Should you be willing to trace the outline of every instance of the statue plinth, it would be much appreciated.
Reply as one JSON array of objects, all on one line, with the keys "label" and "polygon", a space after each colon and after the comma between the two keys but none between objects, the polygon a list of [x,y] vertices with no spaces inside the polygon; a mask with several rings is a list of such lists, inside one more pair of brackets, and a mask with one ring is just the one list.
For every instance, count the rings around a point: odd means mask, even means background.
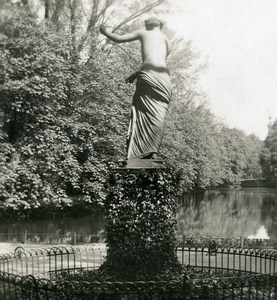
[{"label": "statue plinth", "polygon": [[176,220],[175,216],[176,210],[176,195],[179,185],[178,180],[171,170],[162,168],[155,168],[155,160],[140,159],[127,161],[135,164],[129,164],[125,167],[111,170],[108,184],[109,190],[104,206],[105,210],[107,243],[108,249],[106,262],[100,267],[101,271],[111,274],[117,280],[155,280],[164,276],[168,277],[171,273],[175,274],[182,269],[177,258],[175,249],[177,241],[175,236],[176,228]]},{"label": "statue plinth", "polygon": [[159,159],[128,159],[126,160],[118,161],[118,167],[114,168],[116,169],[120,169],[122,170],[129,169],[166,169],[166,166],[164,161]]}]

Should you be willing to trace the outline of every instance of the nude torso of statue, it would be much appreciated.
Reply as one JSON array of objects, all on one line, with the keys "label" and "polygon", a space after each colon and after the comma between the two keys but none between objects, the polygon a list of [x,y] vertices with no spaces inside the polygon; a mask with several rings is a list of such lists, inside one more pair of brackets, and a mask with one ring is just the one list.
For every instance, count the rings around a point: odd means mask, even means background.
[{"label": "nude torso of statue", "polygon": [[169,53],[169,43],[165,35],[159,30],[142,30],[141,33],[141,39],[140,37],[141,45],[142,59],[143,61],[141,70],[147,69],[151,69],[160,73],[165,77],[169,77],[169,73],[166,64],[166,58]]},{"label": "nude torso of statue", "polygon": [[155,66],[153,67],[162,68],[166,68],[166,64],[167,50],[168,46],[167,45],[167,39],[162,32],[155,30],[144,30],[142,33],[141,41],[141,45],[143,64],[149,64]]},{"label": "nude torso of statue", "polygon": [[152,70],[157,72],[167,80],[169,79],[169,72],[166,65],[166,58],[170,51],[170,44],[166,36],[161,31],[159,26],[155,26],[148,28],[136,31],[122,35],[120,35],[113,33],[107,32],[104,26],[100,25],[100,32],[107,36],[111,40],[116,43],[129,42],[137,40],[141,41],[141,48],[143,64],[141,70]]}]

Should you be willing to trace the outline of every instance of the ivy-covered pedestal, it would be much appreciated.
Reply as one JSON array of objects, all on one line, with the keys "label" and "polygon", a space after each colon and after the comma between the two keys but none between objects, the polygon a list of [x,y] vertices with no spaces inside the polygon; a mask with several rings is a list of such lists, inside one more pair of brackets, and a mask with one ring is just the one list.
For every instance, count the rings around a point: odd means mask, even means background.
[{"label": "ivy-covered pedestal", "polygon": [[130,169],[116,170],[111,171],[109,182],[109,192],[105,204],[106,228],[108,250],[106,263],[101,267],[101,271],[111,276],[116,280],[160,280],[173,278],[182,270],[176,255],[176,236],[175,238],[176,220],[175,216],[176,210],[176,201],[175,196],[178,189],[178,180],[169,169],[150,169],[134,170]]}]

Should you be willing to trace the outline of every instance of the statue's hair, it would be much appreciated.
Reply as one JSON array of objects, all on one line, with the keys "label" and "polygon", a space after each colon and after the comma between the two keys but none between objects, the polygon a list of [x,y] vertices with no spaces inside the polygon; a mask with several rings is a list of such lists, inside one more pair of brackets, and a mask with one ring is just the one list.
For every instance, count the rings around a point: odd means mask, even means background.
[{"label": "statue's hair", "polygon": [[153,27],[159,26],[161,29],[163,25],[163,22],[157,18],[155,17],[150,17],[152,18],[147,18],[149,19],[145,20],[145,26],[155,26]]}]

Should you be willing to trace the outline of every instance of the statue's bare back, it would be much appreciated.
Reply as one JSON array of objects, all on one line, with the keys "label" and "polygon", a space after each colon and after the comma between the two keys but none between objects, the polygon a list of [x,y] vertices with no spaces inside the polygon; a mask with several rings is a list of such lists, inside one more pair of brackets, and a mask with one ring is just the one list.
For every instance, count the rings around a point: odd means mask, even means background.
[{"label": "statue's bare back", "polygon": [[166,63],[165,60],[167,56],[167,42],[165,37],[164,34],[158,31],[154,30],[149,31],[145,30],[142,33],[141,43],[142,47],[142,54],[143,64],[151,64],[157,68],[162,67],[166,67]]},{"label": "statue's bare back", "polygon": [[143,59],[142,69],[149,68],[153,67],[154,70],[161,72],[165,72],[167,69],[166,62],[166,58],[169,52],[169,43],[167,39],[163,33],[159,30],[152,29],[154,30],[141,30],[141,39],[142,61]]},{"label": "statue's bare back", "polygon": [[166,64],[166,58],[170,51],[170,45],[169,41],[165,35],[161,31],[159,26],[146,26],[146,29],[139,30],[129,33],[122,35],[107,32],[104,26],[100,26],[100,32],[102,33],[114,42],[119,43],[123,43],[138,40],[141,42],[142,65],[141,69],[151,69],[155,71],[160,73],[164,77],[168,77],[169,75]]}]

